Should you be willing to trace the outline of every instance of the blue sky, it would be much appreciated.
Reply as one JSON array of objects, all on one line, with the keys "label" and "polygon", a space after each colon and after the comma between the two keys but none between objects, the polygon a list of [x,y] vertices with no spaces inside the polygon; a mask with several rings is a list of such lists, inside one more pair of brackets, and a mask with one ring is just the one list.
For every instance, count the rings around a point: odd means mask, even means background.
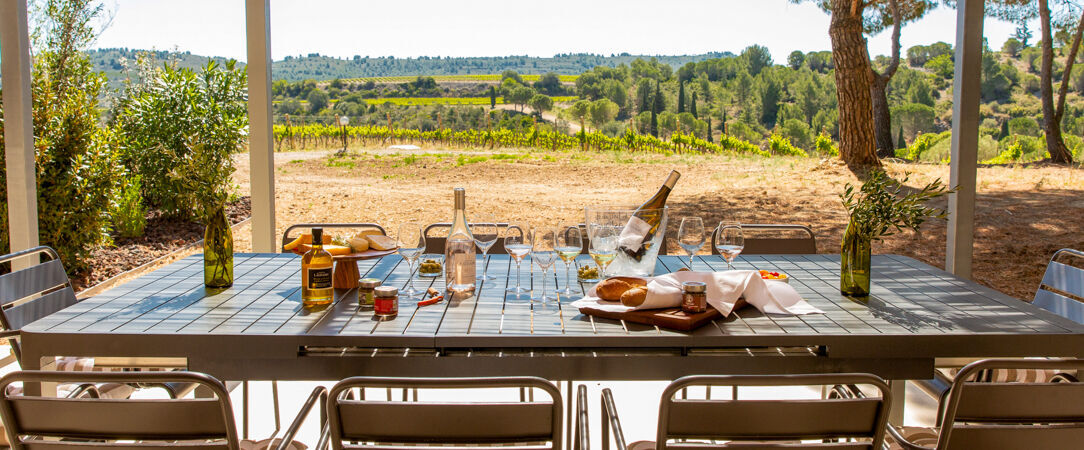
[{"label": "blue sky", "polygon": [[[496,0],[407,0],[393,1],[331,0],[271,0],[272,53],[275,61],[290,55],[317,53],[341,57],[362,56],[481,56],[514,55],[546,56],[570,52],[654,54],[687,54],[711,51],[738,51],[751,44],[768,46],[777,62],[782,62],[792,50],[829,50],[828,16],[810,3],[795,5],[786,0],[661,0],[512,2]],[[114,15],[111,25],[100,36],[95,46],[191,51],[195,54],[245,58],[244,0],[105,0]],[[919,22],[906,26],[902,34],[903,48],[940,41],[955,42],[955,10],[941,7]],[[984,33],[995,49],[1013,32],[1015,25],[988,18]],[[870,39],[871,54],[887,54],[891,48],[888,31]]]}]

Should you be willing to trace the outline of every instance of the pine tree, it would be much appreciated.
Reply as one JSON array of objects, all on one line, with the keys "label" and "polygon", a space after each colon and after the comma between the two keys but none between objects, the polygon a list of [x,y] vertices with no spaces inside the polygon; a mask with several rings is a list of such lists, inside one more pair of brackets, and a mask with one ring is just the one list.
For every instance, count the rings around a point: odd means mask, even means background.
[{"label": "pine tree", "polygon": [[904,131],[902,125],[901,125],[899,129],[898,136],[897,149],[903,149],[907,147],[907,144],[904,135]]},{"label": "pine tree", "polygon": [[689,112],[695,117],[693,118],[698,118],[697,107],[696,108],[697,98],[697,93],[693,92],[691,95]]},{"label": "pine tree", "polygon": [[685,95],[684,82],[679,79],[679,83],[678,102],[677,111],[679,114],[685,112]]}]

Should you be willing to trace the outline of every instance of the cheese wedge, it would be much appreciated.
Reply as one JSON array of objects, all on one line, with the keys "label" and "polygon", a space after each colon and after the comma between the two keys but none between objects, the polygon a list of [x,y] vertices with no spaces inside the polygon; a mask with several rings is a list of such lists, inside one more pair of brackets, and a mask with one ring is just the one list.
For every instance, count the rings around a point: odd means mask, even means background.
[{"label": "cheese wedge", "polygon": [[350,240],[350,246],[354,253],[359,253],[368,250],[370,246],[369,241],[364,237],[355,237]]},{"label": "cheese wedge", "polygon": [[357,237],[363,237],[373,235],[383,235],[383,234],[380,230],[376,229],[367,229],[360,232],[355,235]]},{"label": "cheese wedge", "polygon": [[[353,254],[351,247],[336,245],[330,244],[332,245],[324,245],[324,250],[334,256]],[[296,254],[303,255],[313,248],[307,244],[301,244],[291,250]]]},{"label": "cheese wedge", "polygon": [[[305,233],[300,235],[294,240],[287,244],[283,246],[283,249],[289,251],[293,250],[301,245],[312,245],[312,234]],[[325,234],[322,239],[324,244],[331,244],[333,241],[333,237],[327,234]]]},{"label": "cheese wedge", "polygon": [[370,247],[371,249],[384,251],[385,250],[389,250],[397,248],[397,245],[395,240],[387,236],[379,234],[368,235],[364,238],[369,241]]}]

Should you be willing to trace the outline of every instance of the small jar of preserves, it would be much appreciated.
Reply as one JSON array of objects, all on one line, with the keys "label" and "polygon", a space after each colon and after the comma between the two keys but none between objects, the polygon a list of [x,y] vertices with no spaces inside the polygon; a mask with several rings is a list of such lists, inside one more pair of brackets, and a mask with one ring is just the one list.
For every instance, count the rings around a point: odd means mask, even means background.
[{"label": "small jar of preserves", "polygon": [[398,288],[391,286],[379,286],[374,289],[374,312],[375,316],[382,320],[389,320],[395,318],[398,312]]},{"label": "small jar of preserves", "polygon": [[682,309],[685,313],[692,314],[707,312],[707,306],[706,284],[702,282],[692,281],[682,283],[683,294],[682,299]]},{"label": "small jar of preserves", "polygon": [[381,285],[381,280],[374,278],[365,278],[358,281],[358,297],[359,307],[362,309],[373,309],[374,307],[375,289]]}]

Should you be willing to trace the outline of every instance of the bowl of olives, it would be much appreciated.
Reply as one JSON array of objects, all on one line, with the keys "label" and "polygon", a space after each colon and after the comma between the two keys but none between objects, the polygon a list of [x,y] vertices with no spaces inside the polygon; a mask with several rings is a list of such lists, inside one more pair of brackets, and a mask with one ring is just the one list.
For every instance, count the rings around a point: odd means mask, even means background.
[{"label": "bowl of olives", "polygon": [[421,263],[418,270],[421,277],[438,277],[442,274],[443,268],[443,255],[423,255]]},{"label": "bowl of olives", "polygon": [[598,268],[594,266],[580,266],[577,271],[577,280],[580,282],[592,283],[600,281],[600,277]]}]

